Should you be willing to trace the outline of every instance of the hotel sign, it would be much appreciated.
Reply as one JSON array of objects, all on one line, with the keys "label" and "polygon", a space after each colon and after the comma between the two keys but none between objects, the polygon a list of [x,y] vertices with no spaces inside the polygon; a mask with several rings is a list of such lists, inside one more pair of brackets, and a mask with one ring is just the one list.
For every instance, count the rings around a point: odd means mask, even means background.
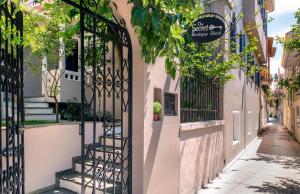
[{"label": "hotel sign", "polygon": [[210,14],[210,16],[203,17],[198,19],[188,31],[189,34],[192,40],[198,43],[204,43],[211,42],[218,39],[224,35],[225,31],[225,24],[222,18],[220,19],[217,14]]}]

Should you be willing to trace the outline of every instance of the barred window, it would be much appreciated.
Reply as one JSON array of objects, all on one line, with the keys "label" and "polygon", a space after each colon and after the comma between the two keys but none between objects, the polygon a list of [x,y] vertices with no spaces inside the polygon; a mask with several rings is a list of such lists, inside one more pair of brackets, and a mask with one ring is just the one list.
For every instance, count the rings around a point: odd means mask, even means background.
[{"label": "barred window", "polygon": [[219,84],[214,83],[213,79],[208,77],[200,72],[195,72],[193,77],[185,77],[181,78],[181,91],[180,102],[181,110],[180,108],[181,116],[181,123],[194,122],[200,122],[212,120],[219,120]]}]

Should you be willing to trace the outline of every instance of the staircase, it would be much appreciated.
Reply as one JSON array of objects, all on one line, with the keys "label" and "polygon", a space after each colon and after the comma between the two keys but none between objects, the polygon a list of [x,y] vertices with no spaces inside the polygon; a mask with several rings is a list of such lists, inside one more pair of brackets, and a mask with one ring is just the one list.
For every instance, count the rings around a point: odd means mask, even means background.
[{"label": "staircase", "polygon": [[[95,164],[96,168],[95,171],[98,178],[96,178],[96,190],[95,194],[104,194],[104,188],[106,188],[106,193],[111,194],[116,193],[117,194],[122,193],[121,178],[121,139],[120,135],[116,135],[116,137],[114,138],[106,136],[105,141],[103,136],[99,137],[99,142],[94,145],[90,144],[85,145],[86,153],[91,153],[95,150],[97,159]],[[57,193],[58,194],[66,194],[81,193],[81,183],[82,185],[81,174],[81,156],[73,157],[72,164],[72,168],[61,172],[56,172],[56,188],[47,191],[42,193],[43,194]],[[91,154],[87,154],[88,156],[85,162],[86,173],[85,178],[86,189],[85,192],[87,194],[92,194],[93,188],[93,160]],[[104,174],[104,168],[105,170],[105,183],[101,178]],[[113,153],[115,153],[115,162],[113,162]],[[113,147],[113,139],[115,139],[115,147]],[[112,183],[115,178],[115,184]],[[104,150],[104,143],[105,145],[105,153]],[[115,187],[115,192],[113,190]]]},{"label": "staircase", "polygon": [[53,108],[49,107],[49,104],[46,102],[44,97],[25,97],[24,101],[25,115],[25,120],[35,120],[52,121],[56,121],[56,115],[53,111]]}]

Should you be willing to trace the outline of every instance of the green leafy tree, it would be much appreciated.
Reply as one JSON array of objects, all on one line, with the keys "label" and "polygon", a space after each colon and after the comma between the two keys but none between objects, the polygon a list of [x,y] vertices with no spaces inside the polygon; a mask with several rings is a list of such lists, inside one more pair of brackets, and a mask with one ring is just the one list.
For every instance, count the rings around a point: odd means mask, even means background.
[{"label": "green leafy tree", "polygon": [[291,32],[293,33],[293,37],[291,38],[289,38],[277,37],[277,41],[283,45],[285,49],[286,49],[291,52],[296,51],[296,52],[300,52],[300,8],[298,8],[297,12],[295,14],[296,22],[295,24],[290,27],[292,27]]},{"label": "green leafy tree", "polygon": [[[158,57],[165,58],[165,69],[174,79],[179,70],[180,76],[192,76],[194,71],[198,70],[210,77],[217,77],[223,83],[233,78],[231,70],[239,68],[248,68],[247,75],[251,76],[258,71],[257,66],[252,65],[253,59],[247,60],[249,54],[257,49],[255,45],[256,39],[252,38],[249,43],[242,52],[236,52],[231,49],[224,46],[224,43],[235,42],[231,40],[238,38],[241,34],[238,33],[235,37],[228,38],[228,34],[216,41],[204,44],[195,44],[188,35],[187,31],[199,16],[199,14],[204,13],[204,8],[202,0],[176,0],[172,1],[166,0],[127,0],[134,5],[131,14],[131,22],[136,32],[142,50],[141,54],[146,62],[150,64],[154,64]],[[64,49],[68,52],[68,48],[72,48],[72,44],[75,37],[79,36],[79,11],[75,8],[64,3],[60,0],[49,3],[38,1],[44,5],[45,10],[42,14],[35,10],[31,10],[27,7],[21,6],[25,12],[24,27],[24,39],[22,43],[31,50],[33,55],[47,58],[47,65],[51,70],[62,56],[53,51]],[[109,5],[110,1],[104,0],[97,0],[91,9],[97,13],[103,15],[109,19],[113,18],[112,10]],[[244,30],[243,34],[249,34],[249,29],[254,26]],[[240,13],[237,18],[240,19],[244,16]]]},{"label": "green leafy tree", "polygon": [[[64,52],[69,54],[76,45],[74,34],[76,26],[72,25],[72,19],[66,14],[70,9],[70,7],[60,2],[49,4],[44,4],[45,11],[41,12],[27,7],[22,7],[24,14],[24,33],[23,44],[30,52],[26,60],[29,65],[34,69],[42,68],[44,69],[42,79],[46,95],[54,101],[55,105],[56,121],[59,122],[58,99],[60,92],[60,81],[64,73],[65,72],[59,69],[59,64],[62,59]],[[34,64],[31,59],[32,55],[44,60],[42,64]]]}]

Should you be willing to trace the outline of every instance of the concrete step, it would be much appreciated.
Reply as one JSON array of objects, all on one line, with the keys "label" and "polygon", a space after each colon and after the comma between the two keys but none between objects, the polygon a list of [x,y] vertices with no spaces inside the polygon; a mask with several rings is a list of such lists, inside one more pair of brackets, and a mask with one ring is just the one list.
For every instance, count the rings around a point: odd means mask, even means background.
[{"label": "concrete step", "polygon": [[45,107],[43,108],[49,107],[49,104],[46,102],[25,102],[24,105],[25,108],[36,108]]},{"label": "concrete step", "polygon": [[[85,148],[87,152],[88,153],[86,154],[91,156],[95,148],[95,152],[96,158],[101,158],[99,159],[105,160],[109,162],[113,162],[120,163],[122,158],[121,157],[121,153],[122,155],[121,149],[116,147],[115,148],[111,146],[104,146],[100,144],[102,143],[98,143],[94,145],[92,144],[85,145]],[[91,157],[87,159],[92,159]]]},{"label": "concrete step", "polygon": [[43,97],[25,97],[24,100],[24,102],[45,102],[45,98]]},{"label": "concrete step", "polygon": [[[43,107],[49,107],[49,104],[46,102],[24,102],[24,106],[25,108],[30,107],[28,108],[34,107],[38,107],[36,108]],[[12,108],[12,103],[10,100],[8,103],[8,107],[11,108]],[[15,108],[17,105],[16,101],[14,104]],[[2,107],[4,107],[2,108],[6,107],[4,103]]]},{"label": "concrete step", "polygon": [[120,145],[122,145],[121,136],[120,134],[116,134],[114,139],[112,135],[107,136],[103,137],[105,136],[100,136],[99,139],[99,143],[102,145],[104,145],[104,142],[106,146],[111,146],[116,145],[114,146],[119,148],[123,147]]},{"label": "concrete step", "polygon": [[49,107],[29,107],[25,108],[25,114],[53,114],[53,109]]},{"label": "concrete step", "polygon": [[[81,188],[82,180],[81,174],[76,172],[70,171],[66,171],[60,175],[59,180],[59,184],[61,188],[65,188],[74,192],[81,193]],[[104,188],[106,188],[106,194],[110,194],[114,193],[113,190],[114,185],[113,184],[109,182],[105,182],[105,186],[104,187],[104,182],[97,178],[96,179],[96,192],[93,194],[103,194],[104,192]],[[92,176],[86,175],[85,178],[85,182],[86,188],[85,193],[88,194],[92,194],[93,192],[93,181]],[[115,183],[115,192],[116,194],[120,194],[122,193],[121,188],[121,184],[117,183]]]},{"label": "concrete step", "polygon": [[54,188],[56,189],[47,190],[49,191],[42,192],[39,194],[79,194],[77,193],[64,188]]},{"label": "concrete step", "polygon": [[[113,164],[112,162],[107,162],[105,172],[106,170],[106,179],[111,181],[115,180],[115,182],[117,182],[121,183],[121,163],[117,163]],[[88,170],[87,174],[92,176],[93,174],[93,169],[92,171],[93,165],[93,161],[94,160],[90,159],[85,162],[85,169],[90,169],[92,170]],[[74,160],[74,167],[75,172],[81,173],[81,163],[82,165],[81,158],[80,158]],[[102,160],[96,160],[96,173],[101,172],[103,171],[104,167],[104,161]],[[113,173],[114,172],[116,173]]]},{"label": "concrete step", "polygon": [[25,116],[25,120],[38,120],[51,121],[55,121],[56,119],[56,114],[52,113],[53,114],[26,114]]}]

